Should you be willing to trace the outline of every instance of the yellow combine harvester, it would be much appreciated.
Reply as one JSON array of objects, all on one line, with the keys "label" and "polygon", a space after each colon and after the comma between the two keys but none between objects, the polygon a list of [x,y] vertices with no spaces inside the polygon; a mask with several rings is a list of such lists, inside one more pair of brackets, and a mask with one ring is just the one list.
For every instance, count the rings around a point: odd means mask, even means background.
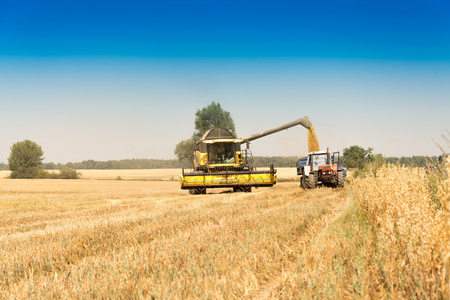
[{"label": "yellow combine harvester", "polygon": [[[208,130],[200,140],[196,141],[194,149],[194,170],[190,172],[185,172],[183,168],[180,178],[181,189],[187,189],[194,194],[205,194],[207,188],[233,188],[233,191],[251,192],[251,187],[267,187],[272,186],[277,183],[277,172],[271,164],[267,169],[257,170],[248,162],[251,155],[249,148],[250,141],[266,136],[297,125],[301,125],[308,129],[308,141],[313,138],[317,142],[311,122],[308,116],[286,124],[258,133],[242,139],[235,138],[229,130],[221,128],[216,128]],[[241,150],[241,144],[247,144],[247,149]]]}]

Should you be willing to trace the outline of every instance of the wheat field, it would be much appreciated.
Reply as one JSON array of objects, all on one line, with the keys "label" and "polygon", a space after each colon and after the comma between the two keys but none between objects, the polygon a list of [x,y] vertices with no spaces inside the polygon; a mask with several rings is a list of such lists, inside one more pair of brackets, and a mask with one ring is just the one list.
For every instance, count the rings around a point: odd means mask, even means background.
[{"label": "wheat field", "polygon": [[305,243],[302,238],[308,231],[339,211],[345,201],[345,191],[328,189],[302,191],[296,182],[281,183],[272,188],[254,189],[253,193],[234,193],[212,190],[208,195],[192,195],[180,189],[177,181],[101,180],[22,180],[0,179],[0,298],[7,298],[158,298],[225,298],[260,297],[257,295],[272,295],[283,271],[288,268]]},{"label": "wheat field", "polygon": [[367,240],[367,248],[364,253],[371,258],[366,260],[367,277],[372,281],[366,282],[368,294],[379,297],[410,298],[445,299],[450,298],[450,205],[449,178],[450,164],[426,174],[422,169],[394,166],[382,166],[375,175],[364,179],[356,183],[354,188],[358,207],[370,228],[370,236]]},{"label": "wheat field", "polygon": [[346,207],[338,217],[326,226],[304,237],[310,242],[297,257],[293,263],[295,269],[285,275],[275,294],[277,298],[300,299],[450,299],[450,181],[446,174],[450,174],[450,165],[427,174],[423,169],[388,165],[383,166],[370,166],[365,178],[352,178],[349,190],[350,195]]},{"label": "wheat field", "polygon": [[[81,180],[24,180],[0,178],[0,299],[33,299],[50,298],[65,299],[120,298],[147,299],[151,298],[180,299],[337,299],[412,298],[445,299],[449,297],[450,251],[449,194],[447,177],[434,182],[420,169],[385,166],[363,178],[351,178],[344,189],[320,188],[309,190],[300,189],[297,182],[281,182],[271,188],[253,189],[253,193],[233,193],[225,189],[209,190],[207,195],[192,195],[180,189],[176,177],[179,170],[119,170],[87,172]],[[292,169],[286,173],[285,178],[292,176]]]}]

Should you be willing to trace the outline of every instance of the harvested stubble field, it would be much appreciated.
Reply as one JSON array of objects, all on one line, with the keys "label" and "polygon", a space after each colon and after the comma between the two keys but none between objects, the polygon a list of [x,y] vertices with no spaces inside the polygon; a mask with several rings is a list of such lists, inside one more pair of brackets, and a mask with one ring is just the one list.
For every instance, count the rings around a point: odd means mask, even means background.
[{"label": "harvested stubble field", "polygon": [[96,179],[68,180],[22,180],[0,179],[0,298],[143,298],[253,298],[257,299],[274,298],[447,298],[449,294],[450,232],[448,203],[449,197],[446,181],[438,182],[437,190],[441,208],[438,212],[433,205],[437,200],[430,193],[422,171],[392,166],[380,169],[375,176],[352,180],[344,189],[321,188],[305,191],[299,188],[297,182],[282,182],[271,188],[254,189],[253,193],[232,193],[213,189],[206,195],[191,195],[179,189],[179,184],[167,174],[155,181],[139,180],[103,180],[125,175],[114,172],[111,178],[101,176]]},{"label": "harvested stubble field", "polygon": [[273,188],[255,189],[253,193],[231,193],[215,190],[206,195],[189,195],[187,191],[181,191],[177,181],[74,180],[22,180],[0,179],[0,298],[55,298],[133,297],[196,298],[200,297],[235,298],[275,293],[284,270],[292,269],[292,263],[307,241],[305,237],[312,228],[335,216],[345,202],[345,190],[322,189],[309,192],[302,191],[296,183],[282,183]]}]

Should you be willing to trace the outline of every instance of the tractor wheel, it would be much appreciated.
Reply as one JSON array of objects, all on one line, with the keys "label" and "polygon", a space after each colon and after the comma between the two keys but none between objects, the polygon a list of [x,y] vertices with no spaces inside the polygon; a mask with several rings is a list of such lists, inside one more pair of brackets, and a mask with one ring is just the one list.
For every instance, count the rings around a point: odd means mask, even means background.
[{"label": "tractor wheel", "polygon": [[306,176],[305,181],[305,185],[307,189],[312,189],[316,188],[317,181],[316,178],[316,174],[314,173],[312,173],[308,176]]},{"label": "tractor wheel", "polygon": [[344,187],[344,181],[345,183],[344,177],[342,172],[338,172],[337,177],[337,187],[342,188]]},{"label": "tractor wheel", "polygon": [[305,177],[304,175],[300,177],[300,187],[304,189],[308,188],[306,186],[305,180],[306,176]]},{"label": "tractor wheel", "polygon": [[252,187],[250,186],[246,187],[244,187],[244,192],[249,193],[251,193],[252,189]]}]

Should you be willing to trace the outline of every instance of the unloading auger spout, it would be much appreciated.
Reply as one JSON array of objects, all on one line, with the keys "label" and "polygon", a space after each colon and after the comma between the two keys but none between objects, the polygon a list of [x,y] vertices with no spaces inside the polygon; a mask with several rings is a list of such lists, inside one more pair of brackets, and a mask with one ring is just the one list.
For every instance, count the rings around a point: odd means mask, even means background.
[{"label": "unloading auger spout", "polygon": [[292,127],[297,125],[301,125],[307,128],[311,127],[312,125],[310,120],[309,117],[305,116],[305,117],[273,128],[256,134],[251,135],[245,138],[243,138],[243,142],[249,142],[260,138]]},{"label": "unloading auger spout", "polygon": [[313,127],[311,121],[306,115],[305,117],[293,121],[273,128],[256,134],[254,134],[242,139],[244,144],[246,143],[274,133],[290,128],[294,126],[301,125],[307,129],[308,133],[308,152],[319,151],[319,144]]}]

